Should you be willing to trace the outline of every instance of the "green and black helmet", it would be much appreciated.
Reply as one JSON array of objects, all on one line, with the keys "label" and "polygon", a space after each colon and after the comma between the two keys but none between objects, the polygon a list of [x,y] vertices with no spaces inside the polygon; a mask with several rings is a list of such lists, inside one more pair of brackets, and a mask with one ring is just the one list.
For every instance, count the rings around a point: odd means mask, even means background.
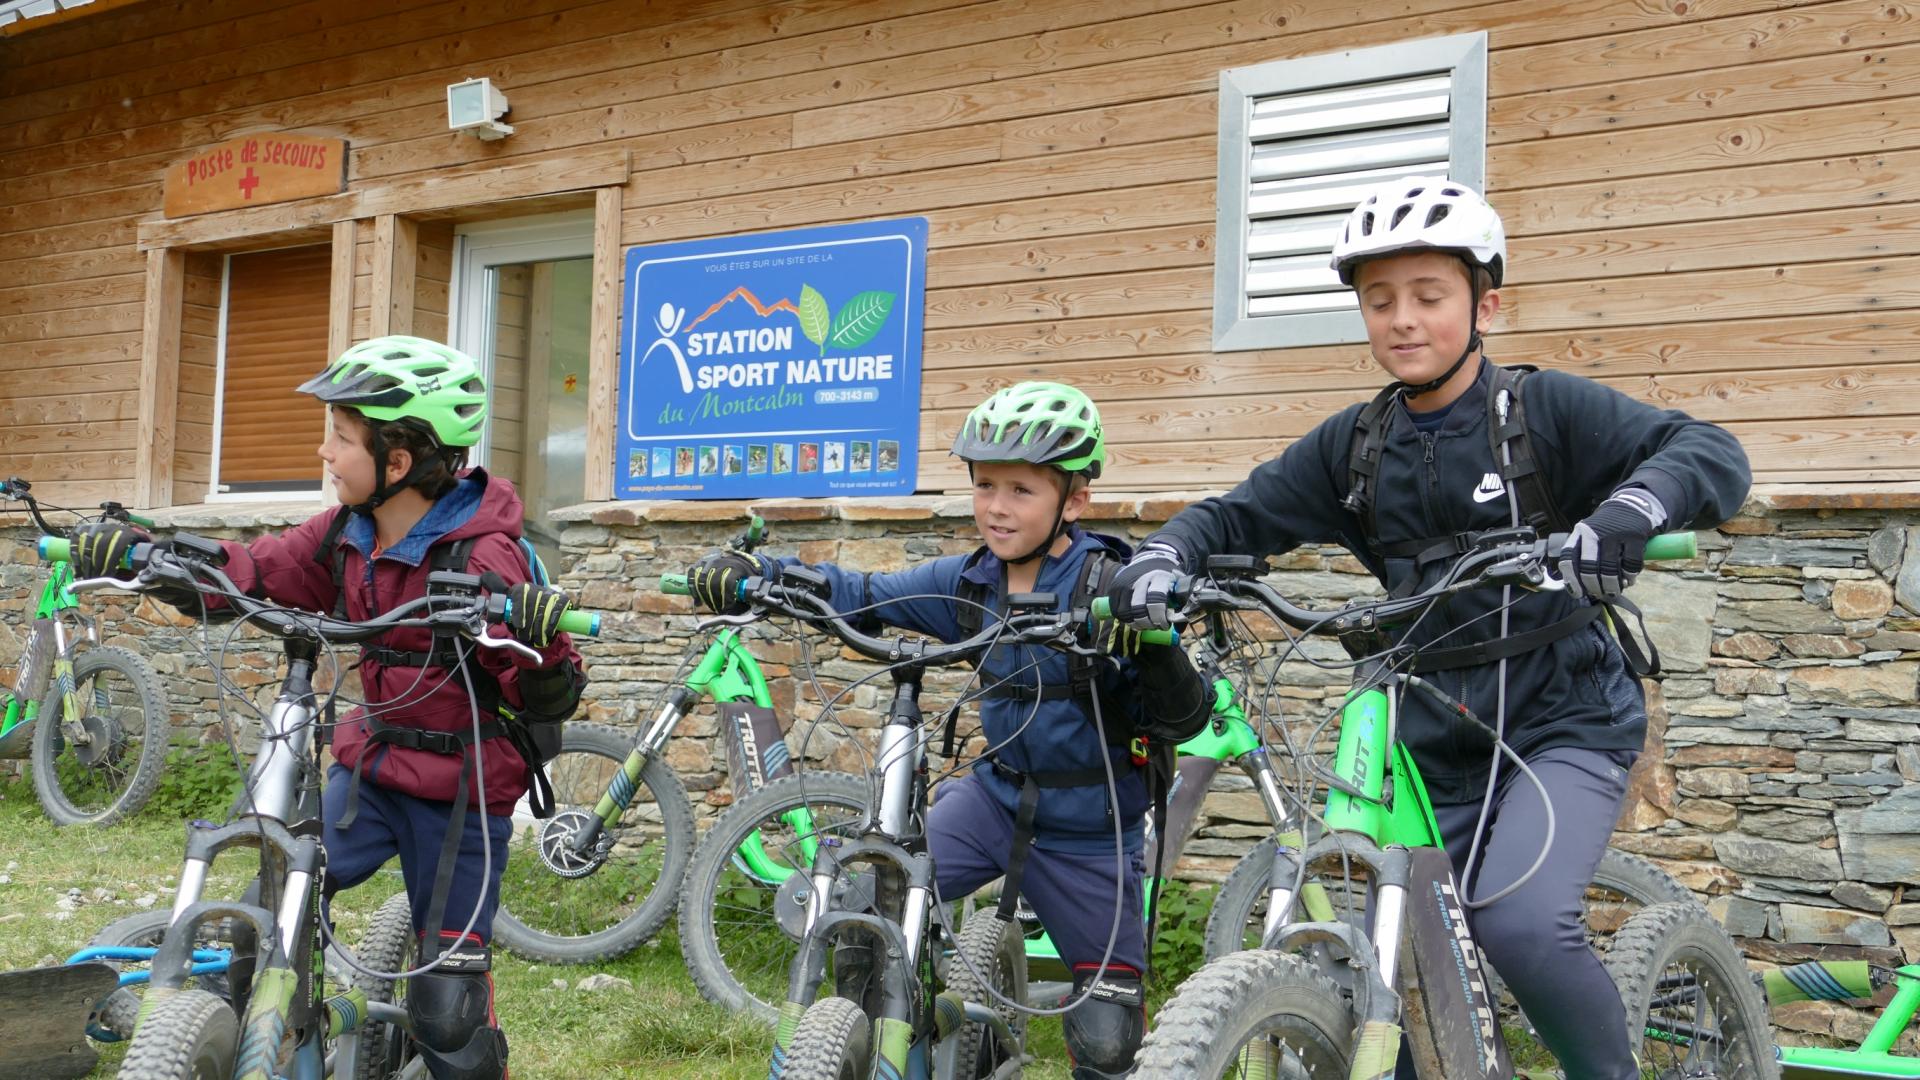
[{"label": "green and black helmet", "polygon": [[374,421],[410,421],[430,432],[441,446],[451,449],[476,446],[488,415],[487,386],[476,362],[460,351],[432,340],[397,335],[373,339],[350,347],[320,373],[299,386],[297,391],[315,396],[327,404],[353,408]]},{"label": "green and black helmet", "polygon": [[1097,407],[1087,395],[1072,386],[1050,382],[1023,382],[996,392],[966,417],[950,453],[970,463],[1020,461],[1057,468],[1070,475],[1084,475],[1088,480],[1098,479],[1107,457],[1102,427]]}]

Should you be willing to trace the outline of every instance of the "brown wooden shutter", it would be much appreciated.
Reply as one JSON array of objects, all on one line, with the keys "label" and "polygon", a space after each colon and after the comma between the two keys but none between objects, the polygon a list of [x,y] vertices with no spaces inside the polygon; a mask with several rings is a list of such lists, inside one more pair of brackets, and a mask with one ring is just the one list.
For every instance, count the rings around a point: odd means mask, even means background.
[{"label": "brown wooden shutter", "polygon": [[229,263],[218,475],[222,490],[319,489],[322,467],[315,452],[324,435],[325,409],[311,397],[296,393],[294,387],[323,368],[328,358],[328,326],[331,252],[327,244],[233,255]]}]

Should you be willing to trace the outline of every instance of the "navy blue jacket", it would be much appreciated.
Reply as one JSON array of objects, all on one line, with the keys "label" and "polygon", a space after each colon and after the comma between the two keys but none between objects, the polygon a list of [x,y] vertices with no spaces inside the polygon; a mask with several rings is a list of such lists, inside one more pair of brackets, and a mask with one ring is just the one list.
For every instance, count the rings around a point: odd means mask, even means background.
[{"label": "navy blue jacket", "polygon": [[[1551,497],[1568,523],[1577,522],[1620,487],[1639,486],[1653,492],[1668,513],[1667,529],[1712,528],[1738,511],[1750,486],[1749,462],[1738,440],[1724,429],[1677,411],[1659,410],[1586,378],[1549,370],[1532,374],[1521,388],[1528,435]],[[1200,568],[1211,553],[1279,554],[1305,543],[1337,543],[1347,548],[1386,586],[1432,587],[1450,563],[1441,559],[1414,582],[1414,559],[1381,558],[1369,551],[1360,518],[1345,509],[1351,443],[1361,406],[1357,404],[1323,422],[1224,496],[1203,500],[1180,512],[1152,537],[1177,547],[1188,569]],[[1509,505],[1505,493],[1489,498],[1479,484],[1497,469],[1487,430],[1489,361],[1474,384],[1451,408],[1437,432],[1420,432],[1405,409],[1392,409],[1377,476],[1376,523],[1382,545],[1509,525]],[[1507,741],[1521,755],[1560,744],[1638,752],[1644,741],[1645,715],[1621,715],[1608,698],[1609,680],[1622,665],[1617,641],[1602,632],[1574,634],[1508,660]],[[1481,795],[1494,748],[1489,735],[1416,694],[1406,697],[1401,731],[1435,803],[1470,802]],[[1462,593],[1418,622],[1408,643],[1449,647],[1499,637],[1499,588]],[[1499,679],[1496,664],[1437,671],[1428,677],[1493,725]],[[1573,615],[1580,601],[1559,592],[1517,593],[1509,629],[1515,635]]]},{"label": "navy blue jacket", "polygon": [[[984,735],[1005,767],[1026,773],[1100,768],[1103,752],[1113,765],[1122,826],[1128,847],[1139,845],[1148,795],[1143,775],[1123,748],[1108,746],[1094,726],[1091,707],[1067,700],[1035,702],[1004,698],[983,698],[978,703]],[[836,609],[870,608],[877,621],[948,643],[964,639],[954,598],[960,593],[962,575],[984,587],[993,610],[1004,611],[1004,563],[987,551],[969,566],[970,556],[947,556],[893,573],[864,573],[824,563],[810,565],[829,579]],[[1037,846],[1068,852],[1111,852],[1113,831],[1107,788],[1103,785],[1041,790],[1035,818]],[[1069,682],[1069,657],[1048,647],[1000,646],[983,658],[979,688],[991,687],[999,676],[1011,675],[1012,684],[1029,687]],[[1072,527],[1072,545],[1064,555],[1044,559],[1033,591],[1055,593],[1063,607],[1068,603],[1086,557],[1103,548],[1122,563],[1132,552],[1122,540]],[[1101,667],[1105,699],[1126,709],[1135,722],[1142,716],[1136,664],[1106,661]],[[974,766],[980,781],[1010,813],[1017,809],[1019,788],[983,760]],[[929,713],[946,704],[927,701]]]}]

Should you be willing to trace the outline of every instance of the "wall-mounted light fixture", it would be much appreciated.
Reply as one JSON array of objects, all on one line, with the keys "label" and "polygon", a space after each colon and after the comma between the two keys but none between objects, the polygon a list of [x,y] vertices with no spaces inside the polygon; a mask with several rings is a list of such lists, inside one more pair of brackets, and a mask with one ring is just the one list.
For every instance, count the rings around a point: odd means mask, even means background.
[{"label": "wall-mounted light fixture", "polygon": [[514,128],[498,120],[510,110],[506,96],[492,86],[490,79],[482,77],[451,84],[447,88],[448,122],[450,130],[470,132],[481,140],[497,140],[513,133]]}]

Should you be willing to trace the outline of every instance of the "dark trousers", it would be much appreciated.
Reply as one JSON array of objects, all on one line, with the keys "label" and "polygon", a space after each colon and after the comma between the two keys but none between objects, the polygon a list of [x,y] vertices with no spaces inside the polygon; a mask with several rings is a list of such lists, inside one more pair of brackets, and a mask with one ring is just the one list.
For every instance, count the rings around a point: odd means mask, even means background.
[{"label": "dark trousers", "polygon": [[[1115,856],[1111,849],[1101,853],[1064,852],[1034,846],[1025,865],[1019,889],[1043,924],[1066,965],[1098,965],[1106,951],[1115,920]],[[1012,847],[1014,817],[970,773],[945,783],[927,818],[927,835],[942,900],[962,899],[1004,873]],[[1141,849],[1135,846],[1124,853],[1125,879],[1118,912],[1119,932],[1110,963],[1145,971]]]},{"label": "dark trousers", "polygon": [[[1468,910],[1468,921],[1476,942],[1568,1076],[1602,1080],[1629,1080],[1638,1076],[1617,989],[1586,939],[1583,917],[1585,891],[1606,848],[1624,795],[1633,754],[1558,746],[1534,754],[1527,761],[1550,795],[1555,816],[1554,842],[1544,862],[1526,884],[1490,906]],[[1492,896],[1522,876],[1537,858],[1545,835],[1546,817],[1537,788],[1508,763],[1504,763],[1475,876],[1463,892],[1470,901]],[[1434,806],[1436,819],[1457,877],[1463,873],[1481,803]],[[1403,1047],[1396,1078],[1410,1080],[1415,1072]]]},{"label": "dark trousers", "polygon": [[[338,763],[331,767],[323,796],[324,845],[327,857],[328,895],[360,884],[397,854],[411,907],[416,932],[441,931],[459,933],[480,906],[471,931],[482,943],[489,942],[512,831],[512,818],[467,811],[457,856],[449,870],[452,878],[441,927],[425,926],[446,830],[450,823],[452,802],[423,799],[385,788],[362,776],[355,820],[343,830],[337,824],[345,808],[351,773]],[[492,839],[491,874],[484,874],[484,843]]]}]

